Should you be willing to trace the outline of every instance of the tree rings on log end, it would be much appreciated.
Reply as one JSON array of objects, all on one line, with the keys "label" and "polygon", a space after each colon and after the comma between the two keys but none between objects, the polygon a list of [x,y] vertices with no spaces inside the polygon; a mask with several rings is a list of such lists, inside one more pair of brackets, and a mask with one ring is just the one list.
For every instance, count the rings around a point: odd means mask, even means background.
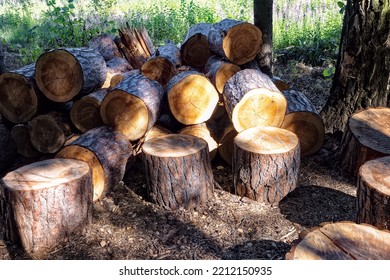
[{"label": "tree rings on log end", "polygon": [[35,114],[36,114],[38,105],[37,93],[35,88],[31,81],[24,76],[20,74],[14,73],[5,73],[0,76],[0,113],[8,120],[14,123],[24,123],[32,119]]},{"label": "tree rings on log end", "polygon": [[145,142],[142,148],[145,176],[152,201],[167,209],[176,210],[182,207],[186,209],[190,209],[198,207],[207,203],[213,194],[214,184],[214,180],[206,142],[202,139],[191,135],[179,134],[172,134],[164,136],[158,137]]},{"label": "tree rings on log end", "polygon": [[233,168],[233,183],[237,194],[258,201],[271,204],[277,203],[297,187],[300,164],[300,150],[299,141],[296,135],[288,130],[272,127],[263,127],[259,126],[242,131],[234,138]]}]

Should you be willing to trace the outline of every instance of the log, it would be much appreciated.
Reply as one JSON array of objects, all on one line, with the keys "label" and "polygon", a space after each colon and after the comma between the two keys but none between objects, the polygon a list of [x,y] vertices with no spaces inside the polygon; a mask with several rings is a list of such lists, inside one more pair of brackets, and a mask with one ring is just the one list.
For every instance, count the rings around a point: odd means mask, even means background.
[{"label": "log", "polygon": [[210,161],[214,159],[216,155],[218,147],[218,138],[217,134],[218,134],[216,126],[208,122],[206,123],[196,124],[187,126],[180,130],[178,134],[185,134],[195,136],[200,138],[206,141],[207,142]]},{"label": "log", "polygon": [[117,43],[122,52],[133,68],[134,69],[139,69],[154,52],[154,48],[150,38],[146,29],[144,28],[139,29],[131,28],[127,22],[126,27],[119,29],[119,37]]},{"label": "log", "polygon": [[237,135],[238,134],[234,127],[232,123],[230,121],[230,124],[225,127],[220,138],[218,146],[218,153],[223,160],[231,166],[232,166],[233,155],[234,145],[234,139]]},{"label": "log", "polygon": [[105,61],[109,61],[115,58],[122,58],[122,55],[118,47],[115,42],[115,36],[108,34],[102,34],[95,37],[91,40],[89,44],[89,48],[95,49],[97,51],[101,54]]},{"label": "log", "polygon": [[354,113],[349,119],[341,141],[340,154],[340,164],[342,170],[356,179],[358,175],[358,170],[366,161],[376,159],[376,158],[390,155],[390,124],[388,120],[390,119],[390,108],[367,108],[369,109]]},{"label": "log", "polygon": [[76,159],[86,162],[90,167],[92,171],[93,196],[93,200],[96,201],[104,197],[107,192],[118,184],[123,179],[127,161],[132,154],[132,147],[126,136],[110,127],[104,126],[94,128],[80,135],[77,139],[70,143],[59,151],[55,157],[60,158]]},{"label": "log", "polygon": [[258,126],[240,132],[234,139],[234,148],[232,164],[233,178],[233,183],[236,194],[242,197],[247,197],[253,200],[269,204],[276,204],[297,187],[300,164],[300,153],[299,140],[295,134],[287,130],[281,128]]},{"label": "log", "polygon": [[3,73],[5,74],[0,75],[0,113],[9,121],[13,123],[24,123],[32,119],[38,111],[38,89],[36,85],[34,77],[35,75],[35,64],[30,64],[14,71]]},{"label": "log", "polygon": [[212,198],[214,186],[214,180],[206,142],[202,139],[189,135],[178,135],[172,134],[152,139],[144,143],[142,150],[142,155],[147,188],[153,202],[166,209],[177,210],[181,207],[185,209],[192,209],[200,207],[204,205]]},{"label": "log", "polygon": [[168,135],[173,133],[168,129],[160,125],[156,124],[146,133],[145,137],[144,142],[148,141],[148,140],[162,136]]},{"label": "log", "polygon": [[36,74],[35,76],[37,85],[41,92],[49,99],[55,102],[66,102],[71,100],[77,96],[79,97],[85,95],[102,86],[106,79],[106,63],[100,53],[93,49],[85,48],[66,48],[62,49],[56,49],[45,53],[40,56],[36,63]]},{"label": "log", "polygon": [[29,123],[29,130],[31,142],[35,149],[42,153],[48,153],[52,154],[58,152],[63,146],[68,137],[71,136],[72,132],[70,121],[67,115],[65,114],[53,111],[47,114],[39,115],[32,119]]},{"label": "log", "polygon": [[164,92],[162,86],[157,82],[148,78],[141,74],[133,75],[119,84],[114,88],[108,92],[100,106],[100,113],[103,120],[104,124],[115,127],[119,131],[126,135],[130,141],[136,141],[143,137],[148,130],[155,124],[159,116]]},{"label": "log", "polygon": [[185,38],[182,43],[180,48],[181,52],[182,64],[190,66],[201,72],[202,72],[205,66],[207,61],[211,54],[209,47],[208,40],[208,33],[213,24],[207,23],[199,23],[190,27],[187,32]]},{"label": "log", "polygon": [[104,98],[108,92],[108,89],[101,89],[87,95],[76,101],[74,103],[70,112],[70,118],[74,126],[82,133],[93,128],[98,127],[103,125],[103,121],[100,114],[100,106]]},{"label": "log", "polygon": [[286,260],[390,260],[390,232],[378,229],[370,225],[364,224],[358,224],[351,222],[339,222],[327,224],[319,228],[314,229],[310,232],[286,254]]},{"label": "log", "polygon": [[181,65],[180,49],[172,42],[167,42],[162,46],[160,46],[150,58],[142,65],[141,70],[142,74],[151,79],[159,82],[164,88],[173,76],[178,73],[178,69]]},{"label": "log", "polygon": [[111,78],[110,83],[110,88],[114,88],[116,86],[122,81],[128,78],[133,75],[137,74],[141,74],[140,70],[138,69],[134,70],[133,70],[126,72],[114,74]]},{"label": "log", "polygon": [[262,44],[262,33],[260,29],[251,23],[228,19],[223,20],[213,25],[209,32],[208,40],[211,52],[220,56],[225,57],[231,62],[238,65],[241,65],[253,60],[260,51]]},{"label": "log", "polygon": [[293,132],[297,135],[300,141],[301,151],[301,156],[308,156],[313,154],[320,150],[324,143],[325,131],[324,124],[322,119],[315,107],[307,97],[301,92],[293,90],[285,90],[283,93],[287,100],[287,111],[281,128],[283,128]]},{"label": "log", "polygon": [[0,197],[1,213],[4,224],[4,239],[14,245],[18,246],[33,258],[45,258],[50,249],[67,237],[82,229],[91,222],[92,214],[92,190],[91,175],[89,167],[86,163],[77,160],[61,159],[50,159],[26,165],[7,174],[0,181]]},{"label": "log", "polygon": [[289,84],[288,84],[279,77],[275,76],[273,76],[272,79],[273,82],[278,89],[282,92],[286,90],[291,90],[291,88]]},{"label": "log", "polygon": [[223,93],[225,108],[237,132],[240,132],[248,128],[259,126],[270,126],[281,127],[286,113],[287,105],[287,100],[283,95],[276,87],[272,81],[268,76],[257,70],[249,69],[245,69],[236,73],[226,82]]},{"label": "log", "polygon": [[169,108],[175,118],[180,122],[186,125],[198,124],[205,122],[210,119],[218,103],[219,95],[215,88],[206,76],[196,71],[185,71],[187,72],[182,72],[174,76],[169,82],[166,87]]},{"label": "log", "polygon": [[126,59],[121,57],[114,57],[114,58],[106,62],[107,70],[106,79],[104,83],[101,87],[104,88],[110,88],[111,86],[111,82],[112,78],[116,75],[128,72],[133,69],[132,67]]},{"label": "log", "polygon": [[223,59],[223,58],[214,55],[209,58],[205,66],[205,71],[206,75],[221,95],[225,85],[228,79],[229,79],[235,74],[242,69],[238,66]]},{"label": "log", "polygon": [[365,162],[359,169],[357,189],[357,215],[356,219],[357,223],[363,223],[370,224],[380,229],[390,229],[390,157],[388,156]]},{"label": "log", "polygon": [[16,124],[11,130],[11,136],[14,142],[15,142],[17,153],[27,158],[36,158],[42,154],[33,146],[30,136],[29,127],[27,124]]},{"label": "log", "polygon": [[15,142],[14,142],[9,130],[8,129],[4,124],[0,124],[0,173],[1,173],[9,167],[16,154],[16,147]]}]

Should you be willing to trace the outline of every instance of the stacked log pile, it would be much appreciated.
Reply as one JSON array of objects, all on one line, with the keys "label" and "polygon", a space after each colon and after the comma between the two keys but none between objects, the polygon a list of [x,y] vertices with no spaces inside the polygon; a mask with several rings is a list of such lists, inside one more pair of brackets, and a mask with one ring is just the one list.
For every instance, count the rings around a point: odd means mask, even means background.
[{"label": "stacked log pile", "polygon": [[[176,209],[180,207],[191,208],[204,204],[211,198],[214,183],[209,164],[218,154],[226,161],[236,167],[248,164],[266,149],[264,158],[279,157],[280,174],[285,174],[285,180],[279,180],[277,174],[271,174],[275,191],[267,194],[269,183],[266,175],[260,179],[262,187],[251,185],[238,183],[236,193],[243,196],[255,189],[260,194],[249,198],[272,203],[276,203],[296,187],[299,164],[299,144],[304,146],[305,142],[314,143],[317,151],[322,144],[321,136],[311,140],[311,134],[306,138],[295,139],[292,133],[281,128],[290,107],[290,100],[275,84],[271,78],[256,68],[254,60],[262,45],[262,32],[254,24],[226,19],[215,24],[198,24],[190,28],[185,39],[180,46],[168,41],[158,48],[154,47],[145,29],[120,28],[118,37],[100,36],[93,40],[88,48],[60,48],[43,53],[34,64],[0,75],[0,113],[6,118],[8,135],[13,137],[17,152],[24,157],[38,158],[42,153],[56,159],[55,167],[62,160],[71,159],[75,162],[86,162],[91,171],[91,179],[87,182],[92,194],[91,201],[100,199],[123,178],[129,158],[139,153],[143,155],[145,175],[149,176],[148,186],[157,203],[167,208]],[[248,129],[260,127],[268,140],[256,144],[258,133],[246,133]],[[241,156],[235,155],[233,141],[239,133],[243,133],[237,141]],[[164,188],[160,190],[156,180],[163,175],[167,176]],[[179,177],[185,183],[180,192],[175,188]],[[267,170],[267,161],[254,172]],[[236,170],[238,179],[245,180],[240,170]],[[35,248],[25,247],[27,251],[33,252]],[[192,178],[200,183],[194,187]],[[283,164],[284,159],[295,164]],[[276,147],[287,145],[284,149]],[[185,171],[191,169],[191,175]],[[283,188],[278,188],[287,182]]]}]

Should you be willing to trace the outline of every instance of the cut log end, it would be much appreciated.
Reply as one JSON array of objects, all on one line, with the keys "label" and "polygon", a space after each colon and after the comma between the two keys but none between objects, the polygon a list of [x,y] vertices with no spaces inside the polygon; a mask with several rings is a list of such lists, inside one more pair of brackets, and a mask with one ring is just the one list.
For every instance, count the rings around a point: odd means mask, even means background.
[{"label": "cut log end", "polygon": [[238,66],[234,64],[228,63],[224,63],[218,70],[215,76],[215,85],[219,93],[222,93],[225,85],[228,79],[229,79],[235,74],[242,69]]},{"label": "cut log end", "polygon": [[294,112],[286,115],[281,128],[283,128],[293,132],[297,135],[300,140],[301,150],[301,155],[306,156],[310,155],[318,151],[322,146],[324,142],[325,133],[323,132],[325,131],[323,122],[319,115],[309,112]]},{"label": "cut log end", "polygon": [[82,90],[84,81],[83,80],[83,72],[81,66],[75,57],[70,53],[68,51],[59,49],[42,55],[38,60],[36,64],[36,81],[38,86],[45,96],[51,100],[57,102],[66,102],[70,100]]},{"label": "cut log end", "polygon": [[169,60],[163,57],[154,57],[156,58],[152,58],[147,61],[142,65],[141,70],[142,74],[151,79],[154,80],[158,81],[164,88],[169,81],[176,73],[176,66],[172,64]]},{"label": "cut log end", "polygon": [[278,92],[274,92],[264,88],[260,89],[255,89],[248,92],[244,96],[235,107],[232,114],[232,121],[235,129],[239,132],[252,127],[261,126],[270,126],[279,127],[282,125],[285,115],[287,106],[287,102],[283,95]]},{"label": "cut log end", "polygon": [[34,87],[28,79],[22,75],[14,73],[5,73],[0,76],[0,112],[5,118],[14,123],[23,123],[28,121],[36,114],[37,110],[37,94]]},{"label": "cut log end", "polygon": [[209,49],[208,40],[206,36],[202,34],[196,34],[190,38],[185,42],[181,48],[181,56],[184,65],[189,65],[197,69],[203,69],[207,61],[211,54]]},{"label": "cut log end", "polygon": [[212,115],[219,101],[219,95],[215,88],[205,76],[194,74],[193,75],[189,75],[174,85],[170,90],[168,94],[168,100],[171,111],[175,118],[180,122],[186,125],[197,124],[207,121]]},{"label": "cut log end", "polygon": [[262,34],[261,30],[252,24],[248,23],[242,23],[237,25],[236,25],[229,29],[223,41],[223,49],[228,60],[236,64],[240,65],[244,64],[253,60],[259,52],[261,48],[262,44]]}]

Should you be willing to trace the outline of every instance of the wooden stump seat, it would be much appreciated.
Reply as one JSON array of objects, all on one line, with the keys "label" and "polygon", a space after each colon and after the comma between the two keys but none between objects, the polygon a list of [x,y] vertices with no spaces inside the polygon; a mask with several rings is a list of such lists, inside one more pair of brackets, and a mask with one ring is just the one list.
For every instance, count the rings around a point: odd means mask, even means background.
[{"label": "wooden stump seat", "polygon": [[234,138],[233,167],[233,184],[237,195],[244,196],[257,201],[270,204],[276,204],[297,187],[300,163],[300,150],[299,141],[296,135],[288,130],[272,127],[259,126],[242,131]]},{"label": "wooden stump seat", "polygon": [[327,224],[319,228],[314,229],[303,237],[286,255],[286,260],[390,260],[390,232],[378,229],[373,226],[365,224],[358,224],[351,222],[339,222]]},{"label": "wooden stump seat", "polygon": [[0,181],[0,202],[2,219],[4,223],[5,235],[4,239],[12,244],[20,246],[27,254],[34,258],[44,258],[50,249],[64,238],[90,223],[92,216],[92,178],[89,166],[82,161],[70,159],[49,159],[27,165],[8,173]]},{"label": "wooden stump seat", "polygon": [[359,169],[357,193],[357,222],[370,224],[380,229],[390,229],[390,157],[388,156],[365,162]]},{"label": "wooden stump seat", "polygon": [[195,136],[183,134],[172,134],[147,140],[143,145],[142,150],[144,169],[148,189],[152,200],[159,205],[167,209],[176,210],[182,207],[186,209],[192,209],[207,203],[213,194],[214,184],[214,180],[206,141]]},{"label": "wooden stump seat", "polygon": [[360,166],[362,166],[366,161],[376,159],[376,158],[390,155],[390,108],[370,108],[356,113],[351,116],[347,124],[343,137],[340,152],[340,160],[342,170],[356,178],[357,178]]}]

